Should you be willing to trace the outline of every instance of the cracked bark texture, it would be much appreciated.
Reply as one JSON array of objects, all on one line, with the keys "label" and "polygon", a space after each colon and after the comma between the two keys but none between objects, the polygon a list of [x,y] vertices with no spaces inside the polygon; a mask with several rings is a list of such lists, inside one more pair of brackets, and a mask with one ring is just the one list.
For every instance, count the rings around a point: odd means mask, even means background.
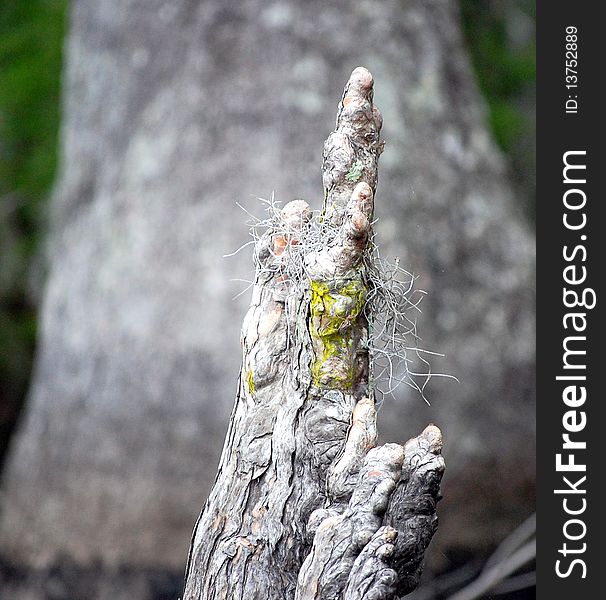
[{"label": "cracked bark texture", "polygon": [[368,70],[360,66],[352,72],[339,105],[336,127],[325,143],[323,167],[324,207],[320,218],[336,232],[320,250],[310,250],[303,258],[306,267],[297,280],[285,275],[280,262],[291,260],[288,247],[303,245],[311,210],[301,199],[288,204],[254,249],[259,260],[251,304],[244,321],[242,334],[243,356],[239,387],[215,483],[194,531],[187,568],[184,600],[245,599],[291,600],[394,599],[397,592],[408,593],[418,584],[423,554],[436,528],[435,508],[444,466],[440,430],[432,425],[404,447],[394,443],[376,447],[376,416],[373,393],[369,386],[368,319],[361,309],[365,296],[365,269],[362,258],[371,231],[379,156],[384,146],[380,138],[382,118],[373,101],[373,79]]},{"label": "cracked bark texture", "polygon": [[228,261],[220,258],[246,241],[244,218],[235,201],[257,210],[250,197],[304,198],[320,206],[318,148],[335,123],[329,108],[341,94],[343,74],[364,63],[380,83],[376,99],[386,120],[382,134],[390,141],[382,156],[381,219],[375,227],[385,256],[397,256],[420,277],[419,286],[428,291],[420,330],[431,349],[448,354],[436,368],[457,375],[461,385],[435,383],[428,392],[432,408],[405,393],[378,413],[386,439],[408,439],[430,422],[442,423],[450,457],[439,531],[431,547],[436,561],[452,549],[481,550],[499,540],[533,508],[534,447],[533,236],[519,213],[503,160],[488,134],[485,110],[468,65],[455,0],[310,1],[78,0],[72,3],[66,57],[61,174],[51,206],[47,281],[40,319],[37,364],[26,410],[6,464],[1,498],[0,545],[5,556],[23,565],[46,568],[64,556],[87,568],[98,564],[112,569],[110,599],[129,592],[113,586],[117,567],[181,571],[197,511],[212,483],[233,399],[233,381],[239,365],[238,330],[248,299],[230,300],[242,288],[228,280],[248,274],[249,260],[242,254]]}]

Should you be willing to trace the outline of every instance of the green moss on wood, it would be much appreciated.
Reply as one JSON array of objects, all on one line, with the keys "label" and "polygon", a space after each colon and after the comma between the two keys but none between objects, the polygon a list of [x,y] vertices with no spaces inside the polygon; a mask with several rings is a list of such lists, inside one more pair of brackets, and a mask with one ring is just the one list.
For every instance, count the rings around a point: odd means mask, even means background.
[{"label": "green moss on wood", "polygon": [[252,369],[249,369],[247,373],[247,380],[249,392],[251,396],[254,395],[255,389],[253,374]]},{"label": "green moss on wood", "polygon": [[[349,390],[353,385],[355,373],[354,363],[355,353],[353,346],[356,333],[355,328],[356,322],[361,314],[366,300],[366,288],[359,279],[348,280],[344,285],[331,286],[321,281],[312,281],[310,306],[311,318],[311,330],[315,343],[316,354],[312,369],[312,376],[315,384],[319,386]],[[330,366],[325,363],[334,358],[339,359]]]},{"label": "green moss on wood", "polygon": [[351,166],[349,170],[345,176],[345,179],[350,182],[355,183],[359,180],[363,172],[364,167],[360,160],[356,160]]}]

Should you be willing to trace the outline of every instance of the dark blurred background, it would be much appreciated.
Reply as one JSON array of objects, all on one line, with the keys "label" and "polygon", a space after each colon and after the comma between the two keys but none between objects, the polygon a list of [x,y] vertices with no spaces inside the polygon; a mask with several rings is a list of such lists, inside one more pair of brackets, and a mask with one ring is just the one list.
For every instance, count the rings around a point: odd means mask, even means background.
[{"label": "dark blurred background", "polygon": [[[451,425],[452,453],[445,456],[454,473],[445,483],[441,538],[428,562],[428,580],[443,578],[442,591],[427,586],[421,597],[445,597],[477,576],[493,549],[534,510],[533,237],[535,199],[535,5],[526,0],[461,0],[457,3],[395,1],[376,11],[364,2],[340,21],[348,5],[338,2],[305,11],[290,1],[247,11],[229,3],[129,3],[0,0],[0,466],[6,465],[4,525],[0,532],[0,597],[15,597],[29,586],[42,598],[118,597],[116,590],[102,580],[105,572],[119,573],[132,598],[176,598],[187,544],[183,531],[190,530],[213,475],[237,374],[237,331],[246,300],[221,311],[219,305],[240,290],[229,278],[246,272],[246,261],[228,265],[219,256],[238,246],[247,234],[233,203],[240,200],[257,211],[250,195],[317,196],[321,144],[331,126],[338,94],[356,60],[373,70],[388,145],[379,193],[398,190],[386,206],[407,205],[380,216],[387,249],[403,255],[430,294],[428,335],[429,345],[458,358],[439,366],[465,380],[477,396],[436,383],[433,412],[407,396],[387,418],[386,437],[429,420]],[[486,336],[443,307],[462,305],[473,314],[483,310],[482,281],[496,275],[509,303],[486,316]],[[215,252],[183,265],[182,257],[199,253],[205,238],[179,225],[193,218],[196,231],[211,228]],[[189,323],[181,329],[173,312],[145,304],[152,288],[162,304],[181,294],[193,297],[173,309]],[[148,277],[169,279],[166,291],[138,281],[153,255],[166,267]],[[66,525],[80,501],[91,511],[91,528]],[[289,71],[284,93],[264,64],[286,50],[274,73]],[[232,169],[255,182],[247,187],[221,185]],[[124,422],[163,422],[165,427],[132,434]],[[510,597],[533,597],[530,577],[511,587]],[[313,36],[313,15],[320,21],[318,37],[334,26],[340,30],[333,43]],[[134,397],[150,398],[149,404],[128,408],[122,394],[132,388]],[[154,241],[126,240],[143,221]],[[139,349],[138,333],[164,314],[166,325],[143,336]],[[121,519],[120,502],[134,504],[141,517]],[[173,212],[158,207],[171,188],[177,195]],[[118,369],[99,347],[115,348],[117,361],[134,363]],[[476,434],[468,433],[482,411],[493,414]],[[447,131],[439,148],[415,142]],[[156,385],[138,380],[164,368],[167,374]],[[513,337],[483,348],[484,338],[499,338],[501,329]],[[528,315],[528,321],[512,324],[502,311]],[[135,288],[135,297],[121,314],[124,290]],[[259,13],[255,26],[270,32],[253,35],[246,20]],[[155,506],[158,495],[149,478],[170,489]],[[28,395],[38,339],[37,381]],[[197,388],[205,399],[193,415],[190,410]],[[132,458],[132,466],[115,475],[112,465]],[[425,191],[425,180],[435,178],[432,167],[444,181]],[[100,237],[97,246],[73,247],[87,237]],[[517,233],[503,240],[493,221]],[[451,409],[446,399],[458,394],[468,398]],[[178,407],[169,417],[161,406],[164,398]],[[492,452],[477,449],[487,437],[495,440]],[[99,278],[85,288],[65,281]],[[433,88],[443,105],[428,109]],[[302,131],[310,121],[317,122],[319,135]],[[486,365],[465,352],[489,354]],[[444,241],[443,228],[453,236],[470,242]],[[180,151],[198,158],[184,167]],[[53,478],[52,469],[71,474],[69,479]],[[454,267],[469,262],[469,272],[460,275]],[[374,43],[359,42],[361,33],[376,37]],[[511,251],[512,245],[527,252],[527,260]],[[43,304],[47,326],[38,327]],[[89,481],[79,471],[101,473]],[[461,522],[462,506],[474,514]],[[112,523],[106,532],[92,522]],[[432,244],[428,252],[413,236]],[[36,509],[19,499],[20,489]],[[383,24],[402,18],[402,27]],[[59,168],[60,131],[64,150]],[[123,544],[116,531],[128,530]],[[162,124],[173,118],[172,133]],[[497,143],[483,141],[483,130]],[[137,127],[147,132],[138,142]],[[148,254],[148,243],[160,249]]]}]

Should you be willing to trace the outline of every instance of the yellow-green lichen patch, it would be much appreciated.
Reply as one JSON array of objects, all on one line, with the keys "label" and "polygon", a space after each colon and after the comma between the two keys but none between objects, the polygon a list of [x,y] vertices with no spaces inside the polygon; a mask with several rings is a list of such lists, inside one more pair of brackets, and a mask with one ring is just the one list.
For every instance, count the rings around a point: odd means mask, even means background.
[{"label": "yellow-green lichen patch", "polygon": [[359,180],[363,172],[364,167],[362,162],[360,160],[356,160],[351,166],[349,170],[345,176],[345,179],[350,182],[355,183]]},{"label": "yellow-green lichen patch", "polygon": [[247,373],[247,380],[249,392],[251,396],[254,395],[255,389],[253,374],[252,369],[249,369]]},{"label": "yellow-green lichen patch", "polygon": [[354,345],[359,334],[356,325],[366,300],[366,288],[359,279],[354,279],[335,285],[329,285],[320,281],[311,281],[311,298],[310,305],[312,338],[314,343],[315,359],[311,369],[314,382],[317,386],[341,389],[352,389],[355,372],[355,350]]}]

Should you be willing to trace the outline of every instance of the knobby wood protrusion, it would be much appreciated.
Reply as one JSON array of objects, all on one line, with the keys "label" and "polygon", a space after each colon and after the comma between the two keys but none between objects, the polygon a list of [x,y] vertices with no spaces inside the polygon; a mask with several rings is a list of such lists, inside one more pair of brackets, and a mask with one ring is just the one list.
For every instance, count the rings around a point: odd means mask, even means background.
[{"label": "knobby wood protrusion", "polygon": [[[443,468],[440,431],[433,425],[404,445],[392,444],[377,447],[376,414],[372,389],[369,385],[368,320],[364,307],[367,290],[363,257],[371,231],[378,159],[384,145],[380,139],[381,115],[373,103],[373,78],[365,68],[354,69],[339,105],[336,129],[325,142],[323,168],[324,206],[321,218],[326,235],[325,243],[305,249],[305,236],[313,215],[307,203],[298,199],[285,206],[256,245],[257,273],[250,306],[242,330],[243,359],[238,391],[215,483],[194,531],[186,574],[184,600],[244,599],[285,600],[390,599],[412,590],[418,582],[423,555],[436,527],[435,509]],[[295,250],[304,252],[300,274],[284,268]]]}]

